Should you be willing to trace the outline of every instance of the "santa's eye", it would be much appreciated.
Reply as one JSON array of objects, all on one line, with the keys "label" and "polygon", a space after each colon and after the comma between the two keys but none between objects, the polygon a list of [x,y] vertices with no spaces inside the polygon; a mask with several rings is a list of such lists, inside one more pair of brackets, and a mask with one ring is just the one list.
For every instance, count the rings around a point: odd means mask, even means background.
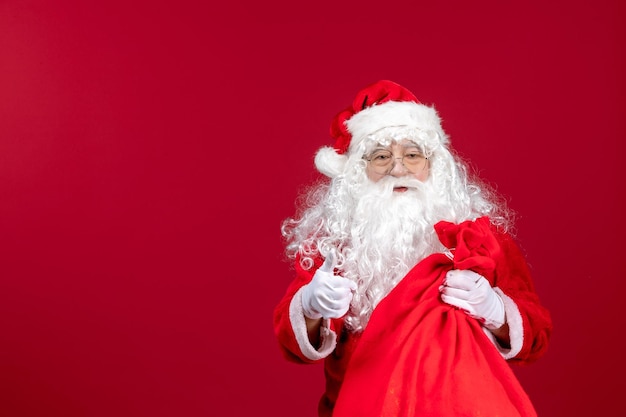
[{"label": "santa's eye", "polygon": [[390,152],[384,151],[377,151],[372,154],[369,159],[372,161],[388,161],[392,158],[392,154]]},{"label": "santa's eye", "polygon": [[404,154],[404,160],[411,161],[416,161],[421,159],[425,157],[420,153],[418,152],[409,152]]}]

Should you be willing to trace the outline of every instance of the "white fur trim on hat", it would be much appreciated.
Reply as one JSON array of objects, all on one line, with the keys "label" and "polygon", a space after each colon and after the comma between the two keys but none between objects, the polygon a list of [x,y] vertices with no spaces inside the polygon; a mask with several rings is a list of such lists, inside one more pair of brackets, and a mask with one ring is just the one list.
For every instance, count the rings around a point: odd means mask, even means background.
[{"label": "white fur trim on hat", "polygon": [[346,121],[346,125],[352,136],[350,143],[349,150],[355,149],[364,139],[375,132],[387,127],[404,127],[413,128],[425,131],[436,132],[441,140],[445,140],[445,135],[441,126],[441,121],[437,113],[434,108],[421,104],[410,101],[402,102],[391,101],[378,105],[374,105],[359,112]]},{"label": "white fur trim on hat", "polygon": [[340,155],[331,147],[326,146],[319,149],[315,156],[315,166],[321,173],[331,178],[335,177],[342,173],[348,159],[346,155]]},{"label": "white fur trim on hat", "polygon": [[[399,132],[420,131],[424,133],[421,137],[430,138],[419,144],[432,150],[439,145],[447,145],[448,139],[441,126],[441,120],[434,108],[411,101],[389,101],[382,104],[371,106],[355,114],[345,122],[351,137],[348,149],[348,154],[355,151],[369,136],[376,141],[376,132],[384,135],[393,131]],[[339,154],[331,147],[322,147],[315,156],[315,165],[320,172],[329,177],[334,178],[343,172],[348,159],[347,154]]]}]

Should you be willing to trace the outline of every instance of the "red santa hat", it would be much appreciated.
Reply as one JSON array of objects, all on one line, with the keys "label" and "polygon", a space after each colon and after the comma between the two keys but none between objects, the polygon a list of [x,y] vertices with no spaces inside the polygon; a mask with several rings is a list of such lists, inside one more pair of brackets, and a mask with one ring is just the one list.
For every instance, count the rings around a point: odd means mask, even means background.
[{"label": "red santa hat", "polygon": [[396,83],[386,80],[381,80],[366,87],[358,92],[351,105],[336,115],[331,124],[330,132],[335,141],[334,147],[325,146],[318,151],[315,157],[315,164],[318,170],[329,177],[335,177],[342,172],[348,158],[348,154],[371,135],[386,128],[403,128],[418,131],[425,132],[427,136],[435,137],[439,143],[447,143],[447,138],[442,129],[440,119],[434,108],[424,105],[407,89]]}]

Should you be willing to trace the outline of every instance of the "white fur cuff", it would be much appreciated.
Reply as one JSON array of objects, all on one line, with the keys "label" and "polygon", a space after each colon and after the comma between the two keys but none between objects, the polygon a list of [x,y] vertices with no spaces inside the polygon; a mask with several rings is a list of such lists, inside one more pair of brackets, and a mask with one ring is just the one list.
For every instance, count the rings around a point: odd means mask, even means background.
[{"label": "white fur cuff", "polygon": [[301,298],[302,288],[294,295],[290,304],[289,313],[289,317],[295,336],[297,342],[303,355],[310,360],[317,360],[325,358],[335,349],[337,337],[336,333],[330,329],[330,319],[323,319],[320,331],[320,346],[317,350],[310,342],[308,336],[305,319],[302,307],[302,302]]},{"label": "white fur cuff", "polygon": [[499,288],[494,287],[494,289],[502,299],[504,305],[506,318],[509,328],[510,348],[503,348],[498,342],[493,334],[489,330],[484,329],[485,332],[504,359],[508,360],[515,357],[522,349],[524,340],[523,335],[523,321],[521,315],[517,306],[513,300],[502,292]]}]

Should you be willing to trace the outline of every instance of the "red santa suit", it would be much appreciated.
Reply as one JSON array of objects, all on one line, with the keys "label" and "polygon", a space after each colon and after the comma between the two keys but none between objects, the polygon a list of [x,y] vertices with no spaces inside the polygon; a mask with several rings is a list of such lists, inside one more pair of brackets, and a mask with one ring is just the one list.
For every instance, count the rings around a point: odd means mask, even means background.
[{"label": "red santa suit", "polygon": [[[312,346],[309,341],[301,303],[301,290],[312,278],[322,259],[311,270],[304,270],[296,260],[296,277],[274,311],[274,327],[281,349],[288,360],[301,363],[325,362],[326,387],[319,404],[319,415],[324,417],[435,416],[536,416],[534,408],[506,361],[529,363],[540,357],[546,350],[552,327],[549,313],[539,302],[526,261],[511,237],[497,230],[484,217],[459,224],[440,222],[434,227],[440,240],[450,251],[431,255],[419,262],[377,306],[363,332],[355,333],[344,327],[344,319],[323,320],[319,346]],[[503,300],[510,337],[510,345],[504,347],[479,322],[462,311],[441,301],[438,289],[450,269],[470,269],[484,276]]]}]

